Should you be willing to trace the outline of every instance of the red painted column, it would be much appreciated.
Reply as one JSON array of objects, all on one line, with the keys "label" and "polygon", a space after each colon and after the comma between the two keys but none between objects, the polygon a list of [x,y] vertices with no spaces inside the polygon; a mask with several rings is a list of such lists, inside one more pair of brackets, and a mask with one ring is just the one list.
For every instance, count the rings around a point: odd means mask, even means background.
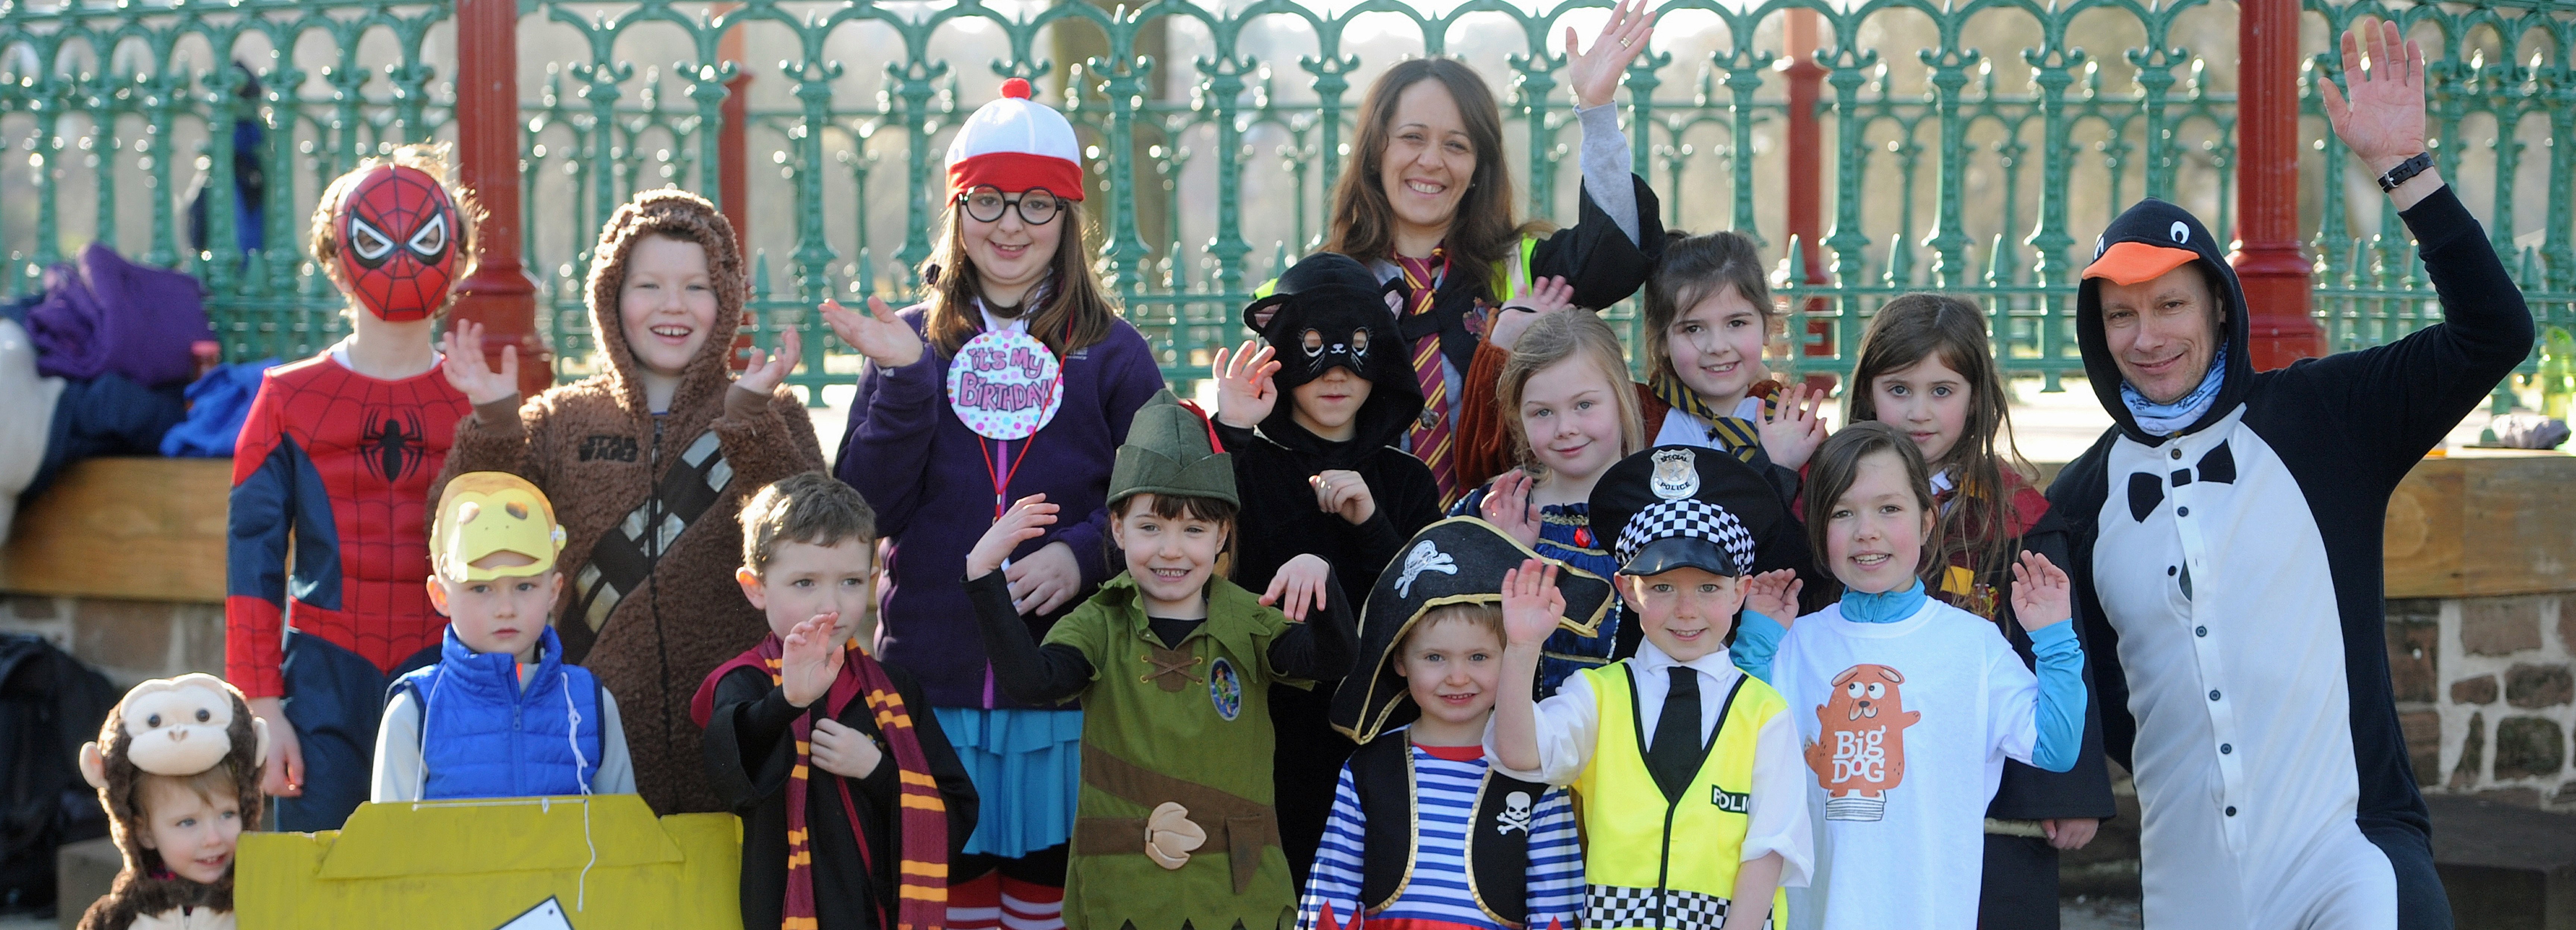
[{"label": "red painted column", "polygon": [[[1785,13],[1787,108],[1788,113],[1786,183],[1787,230],[1799,245],[1807,285],[1821,285],[1829,282],[1823,257],[1822,172],[1825,160],[1818,112],[1826,69],[1816,60],[1820,16],[1814,9],[1794,8]],[[1819,315],[1830,308],[1829,301],[1817,297],[1806,302],[1811,315],[1806,326],[1805,357],[1832,358],[1836,352],[1833,320]],[[1812,388],[1829,389],[1835,379],[1831,374],[1811,373],[1806,380]]]},{"label": "red painted column", "polygon": [[459,0],[457,7],[458,74],[456,108],[460,180],[473,191],[487,215],[478,229],[479,260],[476,271],[460,284],[449,326],[469,319],[485,326],[485,350],[496,365],[502,346],[517,346],[522,393],[533,395],[553,384],[550,355],[537,324],[535,289],[522,264],[522,222],[519,119],[517,112],[515,31],[518,12],[516,0]]},{"label": "red painted column", "polygon": [[2240,35],[2238,205],[2238,241],[2231,259],[2245,290],[2252,336],[2252,364],[2259,370],[2283,367],[2300,358],[2324,355],[2323,331],[2310,315],[2313,264],[2303,252],[2298,234],[2299,0],[2240,0]]},{"label": "red painted column", "polygon": [[[744,56],[744,27],[731,27],[719,38],[719,60],[736,64],[737,75],[725,83],[728,93],[720,108],[722,124],[719,129],[718,200],[721,211],[732,225],[747,268],[754,249],[750,238],[747,137],[747,93],[753,79]],[[752,333],[757,324],[756,311],[746,306],[729,357],[731,367],[738,372],[748,369],[749,351],[754,347]],[[720,9],[729,13],[731,5]]]}]

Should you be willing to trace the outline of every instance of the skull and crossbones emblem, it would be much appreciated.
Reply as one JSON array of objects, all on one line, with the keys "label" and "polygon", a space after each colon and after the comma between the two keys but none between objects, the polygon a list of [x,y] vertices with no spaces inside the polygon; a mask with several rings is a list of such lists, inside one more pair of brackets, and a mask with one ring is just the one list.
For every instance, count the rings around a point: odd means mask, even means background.
[{"label": "skull and crossbones emblem", "polygon": [[1431,571],[1456,576],[1457,570],[1453,557],[1439,550],[1432,540],[1423,540],[1415,545],[1406,555],[1403,571],[1397,583],[1399,597],[1410,597],[1409,588],[1422,573]]},{"label": "skull and crossbones emblem", "polygon": [[1505,796],[1505,808],[1498,816],[1497,835],[1506,835],[1515,830],[1521,831],[1525,836],[1529,833],[1533,817],[1531,797],[1527,792],[1514,791]]}]

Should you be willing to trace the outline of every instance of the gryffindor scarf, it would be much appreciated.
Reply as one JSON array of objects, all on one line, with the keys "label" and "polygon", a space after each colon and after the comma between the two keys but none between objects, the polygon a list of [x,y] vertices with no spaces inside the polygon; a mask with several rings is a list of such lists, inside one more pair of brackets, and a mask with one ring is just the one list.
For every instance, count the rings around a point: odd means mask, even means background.
[{"label": "gryffindor scarf", "polygon": [[[1760,448],[1759,423],[1733,416],[1731,411],[1717,411],[1669,371],[1652,376],[1648,386],[1654,396],[1675,410],[1689,414],[1711,424],[1711,438],[1725,451],[1744,461],[1751,461],[1755,451]],[[1781,384],[1775,380],[1765,380],[1750,387],[1747,395],[1763,400],[1762,410],[1766,416],[1776,415]]]},{"label": "gryffindor scarf", "polygon": [[[948,828],[944,800],[939,793],[906,705],[882,666],[864,651],[852,646],[824,701],[826,715],[834,718],[862,693],[898,769],[900,860],[894,872],[898,887],[894,920],[888,920],[884,901],[877,901],[879,926],[902,930],[940,930],[946,917]],[[806,820],[810,782],[812,716],[800,713],[790,728],[797,753],[787,786],[786,810],[789,842],[783,930],[815,930],[817,926],[811,860],[811,835]],[[775,684],[781,683],[782,641],[774,634],[709,674],[693,698],[692,714],[702,728],[711,719],[717,682],[736,668],[758,668]],[[873,874],[881,850],[871,851],[868,835],[860,828],[847,778],[832,778],[866,870]]]}]

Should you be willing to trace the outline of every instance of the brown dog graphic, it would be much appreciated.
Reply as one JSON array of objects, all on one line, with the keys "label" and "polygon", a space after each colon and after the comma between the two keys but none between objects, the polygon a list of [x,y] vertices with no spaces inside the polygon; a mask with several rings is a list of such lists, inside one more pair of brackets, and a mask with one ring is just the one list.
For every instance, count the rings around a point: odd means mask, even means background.
[{"label": "brown dog graphic", "polygon": [[1805,746],[1805,758],[1828,795],[1825,814],[1828,820],[1878,821],[1883,817],[1886,792],[1901,783],[1904,773],[1903,730],[1919,721],[1921,713],[1904,710],[1899,688],[1905,676],[1894,667],[1872,664],[1855,665],[1836,676],[1827,702],[1817,708],[1822,731],[1818,740]]}]

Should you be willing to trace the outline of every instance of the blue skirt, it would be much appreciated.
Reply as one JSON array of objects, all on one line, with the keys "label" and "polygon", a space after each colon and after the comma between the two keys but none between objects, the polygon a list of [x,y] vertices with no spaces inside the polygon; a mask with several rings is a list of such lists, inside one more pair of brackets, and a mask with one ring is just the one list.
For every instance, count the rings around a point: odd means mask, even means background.
[{"label": "blue skirt", "polygon": [[1069,841],[1077,806],[1082,715],[1080,710],[994,709],[934,707],[933,713],[955,750],[979,795],[977,824],[963,851],[1013,859]]}]

